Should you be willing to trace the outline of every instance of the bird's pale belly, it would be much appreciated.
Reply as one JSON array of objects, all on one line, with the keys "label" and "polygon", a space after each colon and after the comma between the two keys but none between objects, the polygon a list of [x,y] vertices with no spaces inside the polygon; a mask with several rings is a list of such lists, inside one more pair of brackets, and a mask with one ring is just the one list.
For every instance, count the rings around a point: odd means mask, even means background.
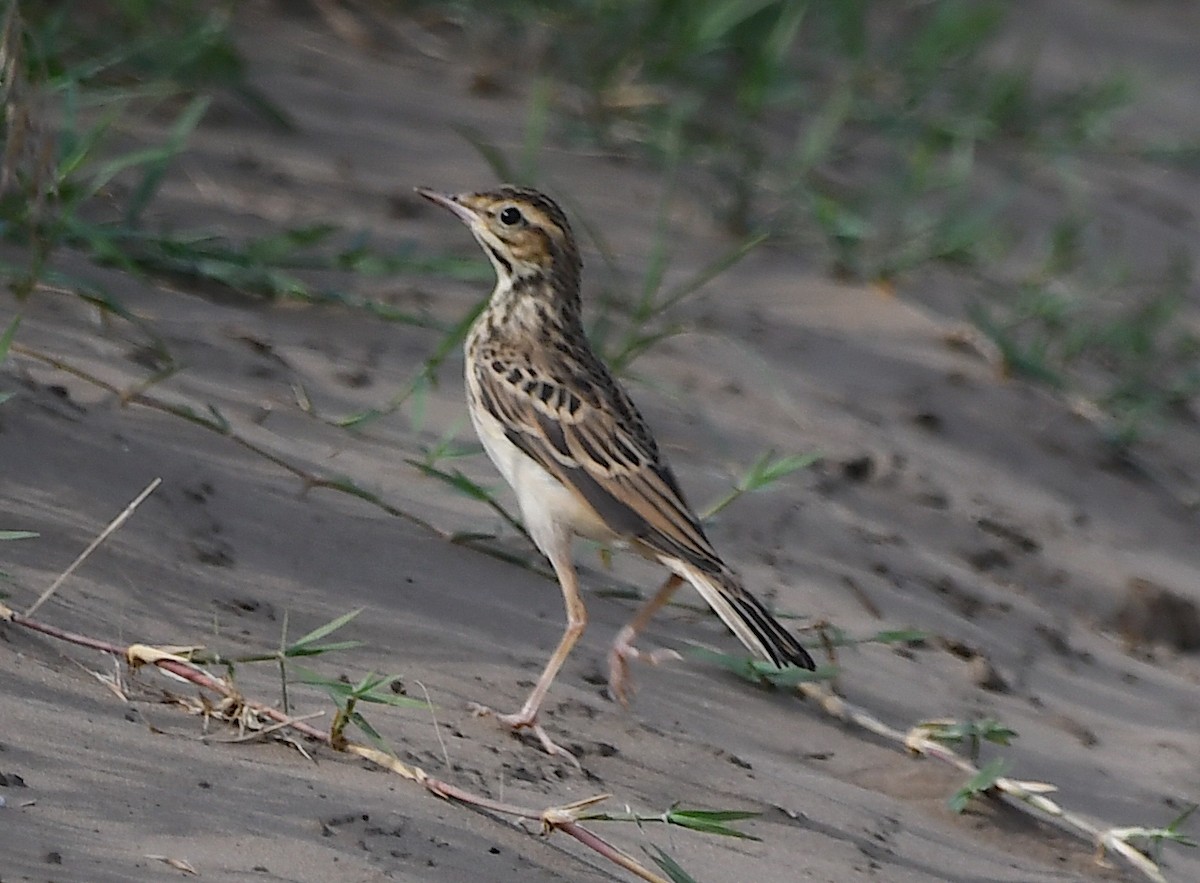
[{"label": "bird's pale belly", "polygon": [[599,541],[611,541],[618,539],[589,505],[510,441],[497,420],[481,408],[471,408],[472,422],[487,454],[503,477],[515,492],[524,522],[540,546],[539,535],[554,524],[565,527],[575,534]]}]

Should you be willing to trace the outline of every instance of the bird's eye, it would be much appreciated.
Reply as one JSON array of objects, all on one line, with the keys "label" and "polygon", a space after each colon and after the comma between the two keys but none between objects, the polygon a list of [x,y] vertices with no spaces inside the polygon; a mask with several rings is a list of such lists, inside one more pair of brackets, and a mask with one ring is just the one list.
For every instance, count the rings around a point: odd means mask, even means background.
[{"label": "bird's eye", "polygon": [[502,223],[508,226],[512,226],[518,224],[522,219],[522,213],[514,206],[507,206],[499,213],[499,218]]}]

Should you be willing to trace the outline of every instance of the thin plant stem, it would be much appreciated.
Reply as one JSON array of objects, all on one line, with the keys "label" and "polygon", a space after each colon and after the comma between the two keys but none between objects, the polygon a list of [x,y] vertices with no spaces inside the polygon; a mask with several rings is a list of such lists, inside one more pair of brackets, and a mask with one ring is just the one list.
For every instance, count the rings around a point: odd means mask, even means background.
[{"label": "thin plant stem", "polygon": [[26,612],[25,616],[31,616],[47,601],[62,584],[106,539],[119,529],[140,505],[162,482],[162,478],[156,478],[117,516],[108,525],[53,582],[37,599]]}]

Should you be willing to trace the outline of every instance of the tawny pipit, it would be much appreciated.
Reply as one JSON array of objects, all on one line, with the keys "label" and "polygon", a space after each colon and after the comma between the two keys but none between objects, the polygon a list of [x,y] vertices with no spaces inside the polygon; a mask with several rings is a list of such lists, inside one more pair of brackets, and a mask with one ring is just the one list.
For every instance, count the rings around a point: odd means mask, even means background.
[{"label": "tawny pipit", "polygon": [[447,195],[418,187],[418,194],[450,210],[467,225],[495,267],[498,279],[488,305],[471,328],[465,344],[468,405],[473,424],[488,455],[515,492],[527,530],[554,569],[564,594],[568,623],[560,643],[520,711],[496,717],[512,728],[531,728],[549,753],[571,756],[552,741],[536,720],[547,690],[586,625],[586,617],[570,552],[574,534],[634,549],[667,567],[673,574],[618,635],[609,654],[609,692],[624,703],[627,660],[641,656],[632,643],[640,630],[686,578],[748,649],[775,665],[815,668],[810,655],[742,585],[713,549],[647,426],[628,395],[590,347],[582,326],[580,294],[581,259],[565,215],[551,199],[533,190],[506,186],[493,191]]}]

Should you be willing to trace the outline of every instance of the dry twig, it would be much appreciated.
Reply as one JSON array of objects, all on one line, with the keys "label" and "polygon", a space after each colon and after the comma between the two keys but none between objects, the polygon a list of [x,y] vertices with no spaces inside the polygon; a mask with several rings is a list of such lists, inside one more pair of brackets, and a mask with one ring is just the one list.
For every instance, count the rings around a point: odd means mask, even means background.
[{"label": "dry twig", "polygon": [[121,527],[137,508],[162,482],[162,478],[155,478],[120,514],[109,523],[106,527],[53,582],[37,599],[26,612],[25,616],[32,616],[54,593],[61,585],[95,550],[105,540]]},{"label": "dry twig", "polygon": [[[1157,864],[1127,841],[1129,832],[1142,830],[1100,826],[1066,809],[1044,795],[1057,789],[1049,784],[998,777],[992,787],[994,791],[1009,798],[1011,805],[1036,816],[1053,820],[1062,827],[1093,844],[1101,857],[1106,850],[1120,855],[1146,878],[1154,883],[1168,883]],[[928,724],[918,724],[906,732],[895,729],[866,711],[835,695],[820,683],[805,682],[797,685],[797,692],[816,703],[827,714],[899,745],[914,755],[929,757],[951,765],[971,776],[981,771],[975,764],[931,737],[931,730]]]},{"label": "dry twig", "polygon": [[[87,636],[74,633],[30,618],[0,604],[0,619],[66,642],[119,656],[132,668],[148,665],[217,695],[217,701],[209,703],[210,715],[243,727],[248,719],[266,719],[331,748],[340,750],[328,733],[268,705],[248,700],[240,694],[229,680],[215,676],[169,649],[140,644],[123,647]],[[567,805],[536,810],[494,800],[431,776],[419,767],[406,764],[387,753],[363,744],[339,740],[341,751],[364,759],[421,786],[434,796],[490,812],[539,821],[545,834],[561,831],[648,883],[670,883],[597,834],[579,824],[578,817],[581,810],[609,797],[601,795]]]}]

